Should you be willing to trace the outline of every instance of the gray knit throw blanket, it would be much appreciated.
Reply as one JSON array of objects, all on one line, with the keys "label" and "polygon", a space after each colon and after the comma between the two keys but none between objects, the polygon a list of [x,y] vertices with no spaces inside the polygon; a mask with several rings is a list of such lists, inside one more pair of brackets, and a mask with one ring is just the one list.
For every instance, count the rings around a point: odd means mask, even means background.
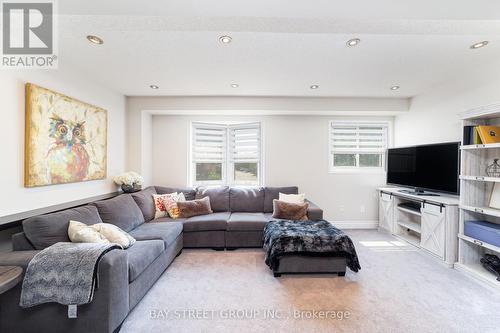
[{"label": "gray knit throw blanket", "polygon": [[29,263],[23,281],[20,302],[20,307],[29,307],[50,302],[56,302],[65,305],[81,305],[92,302],[94,289],[97,285],[97,274],[99,262],[103,255],[114,249],[121,249],[117,244],[81,243],[59,242],[37,253]]}]

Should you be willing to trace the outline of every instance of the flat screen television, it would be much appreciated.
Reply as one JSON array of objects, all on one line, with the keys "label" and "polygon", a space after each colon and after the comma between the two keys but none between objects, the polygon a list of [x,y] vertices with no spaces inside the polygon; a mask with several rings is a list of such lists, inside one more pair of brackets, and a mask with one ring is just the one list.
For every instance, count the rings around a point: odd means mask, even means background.
[{"label": "flat screen television", "polygon": [[425,190],[436,192],[455,194],[459,194],[459,173],[460,155],[459,142],[453,142],[451,143],[443,143],[388,149],[387,166],[387,184],[413,188],[415,194],[422,194]]}]

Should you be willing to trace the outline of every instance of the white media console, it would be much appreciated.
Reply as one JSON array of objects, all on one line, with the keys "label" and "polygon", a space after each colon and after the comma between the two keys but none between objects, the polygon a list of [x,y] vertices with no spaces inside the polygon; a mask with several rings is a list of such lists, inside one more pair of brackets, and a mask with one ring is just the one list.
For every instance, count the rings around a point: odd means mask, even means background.
[{"label": "white media console", "polygon": [[403,188],[391,187],[377,188],[379,195],[379,228],[384,230],[402,239],[415,246],[423,249],[444,262],[450,267],[457,261],[459,221],[458,209],[459,205],[459,196],[435,195],[419,195],[402,192]]}]

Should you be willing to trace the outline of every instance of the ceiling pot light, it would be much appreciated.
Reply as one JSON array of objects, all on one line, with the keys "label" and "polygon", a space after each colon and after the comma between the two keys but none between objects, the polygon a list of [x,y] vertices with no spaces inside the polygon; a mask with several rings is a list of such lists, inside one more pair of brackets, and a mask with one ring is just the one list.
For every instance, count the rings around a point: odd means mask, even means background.
[{"label": "ceiling pot light", "polygon": [[319,87],[319,85],[312,85],[311,84],[310,89],[318,89]]},{"label": "ceiling pot light", "polygon": [[234,83],[230,85],[232,86],[230,87],[234,88],[238,88],[239,86],[239,85]]},{"label": "ceiling pot light", "polygon": [[100,38],[100,37],[93,35],[89,35],[86,37],[88,41],[94,44],[101,45],[104,43],[103,39]]},{"label": "ceiling pot light", "polygon": [[397,85],[393,86],[389,89],[393,90],[397,90],[401,87]]},{"label": "ceiling pot light", "polygon": [[487,45],[488,45],[489,42],[487,41],[483,41],[476,43],[470,46],[470,49],[478,49],[483,47]]},{"label": "ceiling pot light", "polygon": [[224,36],[219,37],[219,41],[223,44],[227,44],[231,43],[232,39],[232,37],[226,35]]},{"label": "ceiling pot light", "polygon": [[355,39],[351,39],[346,42],[346,44],[348,47],[352,47],[355,46],[360,43],[360,39],[358,38],[353,38]]},{"label": "ceiling pot light", "polygon": [[155,85],[150,85],[151,90],[152,89],[156,89],[155,90],[159,89],[159,86]]}]

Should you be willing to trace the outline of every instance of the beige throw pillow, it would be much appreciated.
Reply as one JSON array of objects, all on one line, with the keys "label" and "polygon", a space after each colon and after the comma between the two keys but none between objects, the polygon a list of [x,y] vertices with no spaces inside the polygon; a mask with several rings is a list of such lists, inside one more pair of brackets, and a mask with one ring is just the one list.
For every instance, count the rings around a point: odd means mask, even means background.
[{"label": "beige throw pillow", "polygon": [[68,229],[68,236],[72,242],[81,243],[110,243],[106,237],[90,226],[80,222],[74,221],[70,221]]},{"label": "beige throw pillow", "polygon": [[106,238],[109,242],[118,244],[125,249],[133,245],[136,241],[134,238],[120,228],[115,225],[107,223],[100,223],[89,226],[97,231]]},{"label": "beige throw pillow", "polygon": [[289,194],[279,193],[279,201],[288,202],[286,203],[303,204],[305,201],[305,193],[299,194]]},{"label": "beige throw pillow", "polygon": [[69,239],[73,242],[96,243],[114,243],[119,245],[125,249],[133,245],[136,241],[133,237],[115,225],[106,223],[99,223],[91,225],[87,225],[83,223],[71,220],[69,223],[68,232]]}]

